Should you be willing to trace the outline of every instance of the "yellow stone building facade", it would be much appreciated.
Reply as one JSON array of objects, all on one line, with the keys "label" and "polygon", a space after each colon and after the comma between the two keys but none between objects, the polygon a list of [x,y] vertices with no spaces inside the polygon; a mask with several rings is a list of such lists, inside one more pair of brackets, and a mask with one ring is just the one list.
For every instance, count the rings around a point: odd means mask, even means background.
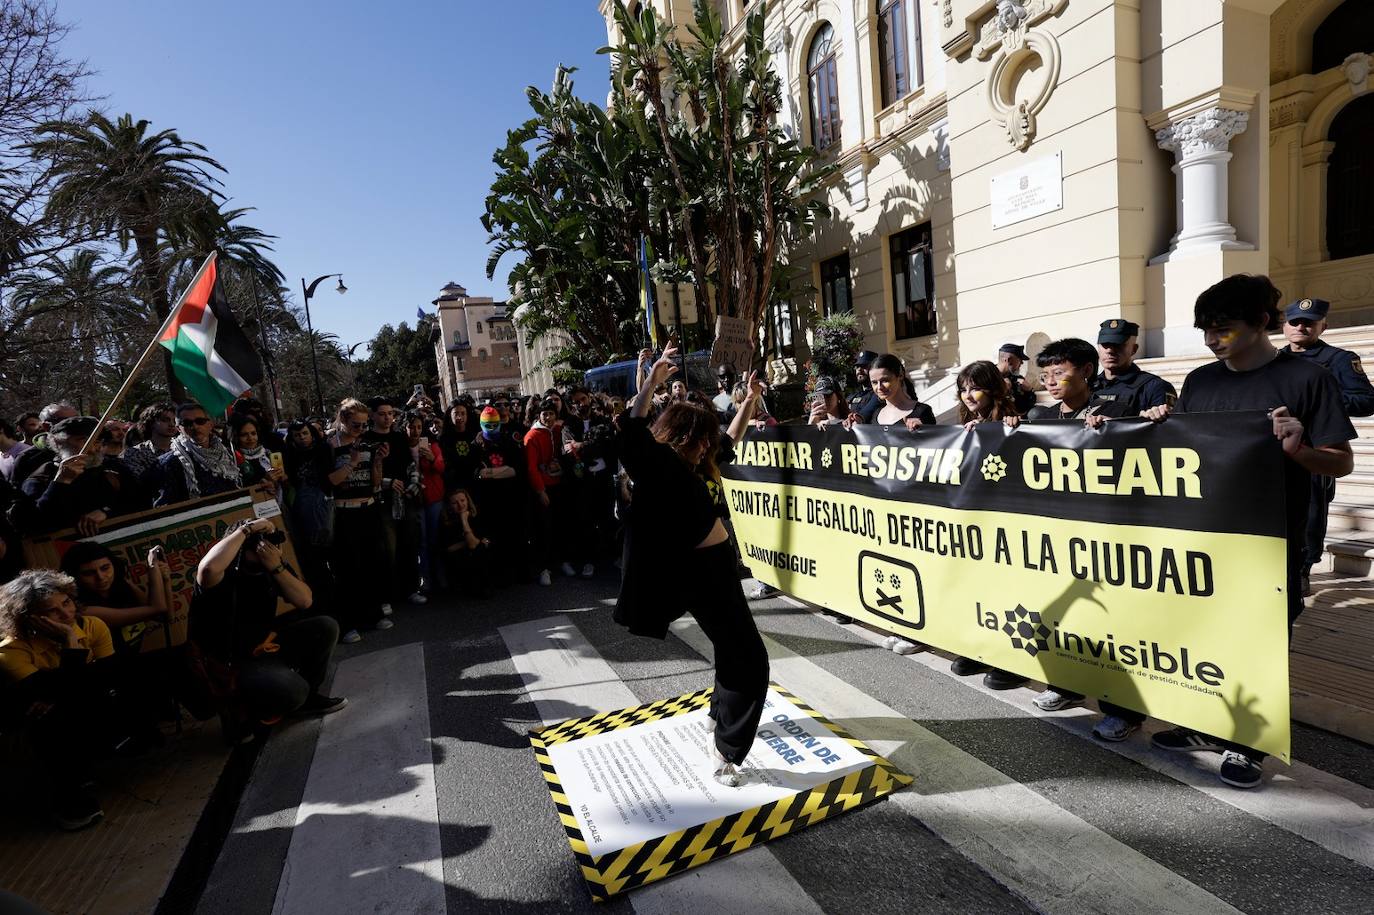
[{"label": "yellow stone building facade", "polygon": [[[1349,226],[1335,250],[1327,243],[1333,161],[1340,166],[1338,207],[1347,210],[1370,196],[1357,147],[1374,120],[1366,95],[1374,40],[1366,0],[783,0],[773,0],[768,10],[767,39],[787,91],[782,118],[793,135],[819,148],[837,170],[826,192],[836,214],[794,258],[811,266],[817,312],[850,306],[859,315],[869,349],[896,352],[936,401],[949,393],[951,371],[1014,340],[1034,352],[1048,340],[1070,334],[1091,338],[1099,321],[1120,315],[1141,324],[1145,356],[1181,356],[1201,351],[1191,312],[1198,291],[1237,271],[1270,272],[1287,296],[1330,298],[1335,326],[1374,321],[1374,243]],[[806,358],[804,308],[783,306],[772,317],[767,346],[775,371],[793,373]],[[643,0],[684,31],[691,17],[691,0]],[[762,0],[716,0],[738,42],[744,15]],[[618,35],[609,0],[599,5],[613,43]]]}]

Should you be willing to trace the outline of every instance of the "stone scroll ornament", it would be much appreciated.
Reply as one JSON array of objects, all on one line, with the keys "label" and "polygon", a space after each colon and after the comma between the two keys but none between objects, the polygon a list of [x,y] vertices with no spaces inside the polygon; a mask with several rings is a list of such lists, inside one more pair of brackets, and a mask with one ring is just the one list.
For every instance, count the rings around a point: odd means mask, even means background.
[{"label": "stone scroll ornament", "polygon": [[[1051,34],[1032,27],[1063,11],[1069,0],[999,0],[994,14],[984,27],[974,52],[979,60],[992,60],[985,84],[986,100],[994,120],[1004,126],[1009,142],[1019,150],[1028,149],[1036,134],[1036,116],[1045,106],[1058,82],[1061,60],[1059,45]],[[1038,58],[1044,66],[1044,75],[1038,90],[1028,98],[1016,99],[1016,79],[1031,58]]]}]

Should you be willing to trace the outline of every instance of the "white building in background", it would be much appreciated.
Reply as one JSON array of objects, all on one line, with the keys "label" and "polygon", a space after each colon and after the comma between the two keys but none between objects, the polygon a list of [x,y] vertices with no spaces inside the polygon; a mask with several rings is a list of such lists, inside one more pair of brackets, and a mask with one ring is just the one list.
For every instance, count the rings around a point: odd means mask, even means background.
[{"label": "white building in background", "polygon": [[542,392],[554,386],[553,370],[548,365],[550,357],[571,343],[569,336],[560,330],[551,330],[537,339],[531,339],[529,332],[521,327],[519,322],[522,312],[532,306],[527,303],[518,306],[512,313],[513,323],[516,329],[522,373],[519,387],[522,393],[528,395]]},{"label": "white building in background", "polygon": [[521,387],[521,368],[520,353],[514,326],[506,312],[505,304],[486,297],[469,296],[464,287],[451,281],[443,287],[433,303],[437,309],[432,338],[443,400],[446,405],[460,395],[469,395],[479,401],[516,392]]}]

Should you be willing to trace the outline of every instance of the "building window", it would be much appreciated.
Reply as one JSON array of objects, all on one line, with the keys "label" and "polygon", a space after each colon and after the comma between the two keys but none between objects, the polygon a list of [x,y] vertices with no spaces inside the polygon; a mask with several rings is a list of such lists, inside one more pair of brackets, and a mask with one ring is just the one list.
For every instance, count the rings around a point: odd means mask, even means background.
[{"label": "building window", "polygon": [[1334,145],[1329,160],[1327,198],[1327,246],[1331,260],[1374,253],[1374,221],[1368,217],[1374,206],[1374,95],[1364,95],[1348,103],[1335,118],[1328,133],[1328,140]]},{"label": "building window", "polygon": [[816,149],[823,150],[839,145],[841,125],[840,119],[836,61],[833,39],[833,28],[826,22],[820,28],[812,42],[808,56],[809,98],[811,119],[812,143]]},{"label": "building window", "polygon": [[464,362],[462,357],[454,357],[454,369],[456,373],[464,373]]},{"label": "building window", "polygon": [[488,361],[488,351],[484,348],[479,348],[478,352],[478,356],[479,362],[484,363]]},{"label": "building window", "polygon": [[912,87],[909,49],[906,22],[906,0],[884,0],[880,4],[878,15],[878,36],[882,107],[887,107],[910,92]]},{"label": "building window", "polygon": [[1312,73],[1317,74],[1341,65],[1350,54],[1368,52],[1369,37],[1374,29],[1374,5],[1365,0],[1346,0],[1341,5],[1331,12],[1313,34],[1312,45]]},{"label": "building window", "polygon": [[823,313],[826,316],[852,311],[852,288],[851,284],[849,256],[847,252],[822,262],[820,266]]},{"label": "building window", "polygon": [[890,241],[890,266],[892,283],[895,339],[907,339],[933,334],[936,329],[934,306],[930,224],[926,223],[893,236]]},{"label": "building window", "polygon": [[791,301],[777,301],[773,306],[770,328],[772,338],[770,350],[775,358],[789,358],[795,356],[796,317]]},{"label": "building window", "polygon": [[462,335],[462,330],[455,330],[453,338],[453,344],[456,346],[463,345],[464,341]]}]

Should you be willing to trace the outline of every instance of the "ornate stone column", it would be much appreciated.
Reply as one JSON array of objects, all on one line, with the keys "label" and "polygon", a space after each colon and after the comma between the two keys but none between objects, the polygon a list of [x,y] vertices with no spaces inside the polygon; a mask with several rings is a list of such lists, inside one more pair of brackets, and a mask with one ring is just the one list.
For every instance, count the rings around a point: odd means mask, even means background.
[{"label": "ornate stone column", "polygon": [[1177,232],[1171,240],[1170,251],[1151,260],[1152,264],[1163,263],[1180,256],[1207,251],[1254,250],[1254,245],[1238,241],[1236,231],[1229,221],[1228,183],[1229,145],[1232,138],[1244,132],[1248,124],[1249,113],[1228,108],[1213,107],[1171,122],[1155,132],[1159,148],[1175,153]]}]

